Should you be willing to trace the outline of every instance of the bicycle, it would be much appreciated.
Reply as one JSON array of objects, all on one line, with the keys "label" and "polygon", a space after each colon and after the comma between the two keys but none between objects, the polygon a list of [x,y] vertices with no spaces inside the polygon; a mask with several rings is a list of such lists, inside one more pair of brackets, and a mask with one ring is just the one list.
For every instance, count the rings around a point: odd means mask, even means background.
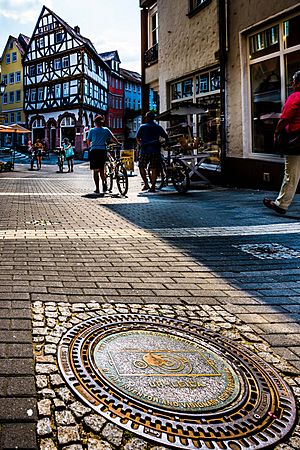
[{"label": "bicycle", "polygon": [[65,154],[63,149],[59,148],[54,151],[58,154],[58,158],[57,162],[60,174],[61,173],[63,173],[63,169],[65,160]]},{"label": "bicycle", "polygon": [[105,164],[104,171],[106,179],[107,192],[111,193],[113,188],[113,180],[116,180],[118,190],[121,195],[124,196],[128,193],[128,176],[127,171],[124,164],[120,158],[117,158],[112,155],[115,145],[111,143],[108,147],[107,156],[107,160]]},{"label": "bicycle", "polygon": [[[181,158],[171,155],[171,149],[167,147],[168,154],[166,158],[161,152],[161,158],[159,166],[158,171],[155,188],[158,190],[168,186],[170,179],[173,185],[177,192],[181,193],[185,193],[190,189],[190,184],[189,171],[184,163],[179,159]],[[148,171],[148,175],[151,181],[151,170],[149,167]]]}]

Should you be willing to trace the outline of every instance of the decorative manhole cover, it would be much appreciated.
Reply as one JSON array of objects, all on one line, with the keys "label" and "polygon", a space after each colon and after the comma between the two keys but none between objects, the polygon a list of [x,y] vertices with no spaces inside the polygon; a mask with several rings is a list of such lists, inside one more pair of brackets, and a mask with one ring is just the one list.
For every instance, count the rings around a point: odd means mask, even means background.
[{"label": "decorative manhole cover", "polygon": [[29,221],[26,221],[26,224],[33,225],[39,225],[43,226],[52,225],[58,225],[59,223],[60,222],[55,222],[47,220],[33,220]]},{"label": "decorative manhole cover", "polygon": [[238,248],[247,253],[251,254],[256,257],[260,259],[283,259],[300,258],[300,252],[283,246],[279,244],[272,243],[260,244],[248,244],[234,245],[234,247]]},{"label": "decorative manhole cover", "polygon": [[58,355],[60,370],[72,390],[86,403],[100,414],[124,428],[153,441],[179,449],[228,449],[232,450],[268,448],[283,439],[291,430],[295,422],[296,410],[294,398],[289,388],[274,369],[245,347],[239,346],[222,336],[195,325],[163,317],[144,315],[111,315],[87,320],[70,329],[59,344]]}]

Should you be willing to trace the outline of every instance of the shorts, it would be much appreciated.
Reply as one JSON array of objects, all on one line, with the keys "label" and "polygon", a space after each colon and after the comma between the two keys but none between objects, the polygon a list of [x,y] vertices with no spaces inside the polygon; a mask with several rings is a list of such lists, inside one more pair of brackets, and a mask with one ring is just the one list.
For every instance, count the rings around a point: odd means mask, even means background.
[{"label": "shorts", "polygon": [[70,161],[74,159],[74,155],[73,155],[69,157],[66,157],[66,161]]},{"label": "shorts", "polygon": [[107,152],[106,150],[102,150],[98,149],[100,150],[91,150],[89,153],[90,169],[93,170],[97,170],[104,169],[104,167],[107,157]]},{"label": "shorts", "polygon": [[161,158],[160,153],[155,153],[157,152],[153,153],[144,153],[139,155],[139,167],[142,168],[146,169],[148,166],[149,164],[150,168],[151,169],[158,169],[160,165]]}]

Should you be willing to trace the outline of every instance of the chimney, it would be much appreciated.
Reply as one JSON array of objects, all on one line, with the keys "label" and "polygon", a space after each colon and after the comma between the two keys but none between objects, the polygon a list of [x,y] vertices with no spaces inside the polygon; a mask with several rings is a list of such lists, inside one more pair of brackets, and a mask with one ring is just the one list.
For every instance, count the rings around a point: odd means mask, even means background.
[{"label": "chimney", "polygon": [[80,34],[80,27],[76,25],[75,27],[74,25],[74,31],[78,34]]}]

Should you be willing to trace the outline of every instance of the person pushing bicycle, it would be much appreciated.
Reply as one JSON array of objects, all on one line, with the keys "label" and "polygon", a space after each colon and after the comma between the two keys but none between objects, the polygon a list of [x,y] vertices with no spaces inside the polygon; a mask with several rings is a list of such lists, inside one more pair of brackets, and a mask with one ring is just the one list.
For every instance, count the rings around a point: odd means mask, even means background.
[{"label": "person pushing bicycle", "polygon": [[[144,185],[142,191],[155,192],[155,185],[158,173],[158,167],[159,169],[161,147],[160,138],[165,139],[166,144],[168,140],[168,135],[162,127],[154,121],[155,115],[151,110],[145,114],[146,123],[141,125],[137,133],[136,138],[137,143],[140,145],[139,160],[139,169]],[[149,164],[151,171],[151,185],[149,187],[146,170]]]},{"label": "person pushing bicycle", "polygon": [[110,139],[120,145],[122,144],[114,135],[109,128],[103,126],[104,124],[104,116],[99,115],[94,118],[95,127],[90,129],[88,135],[87,139],[87,143],[90,148],[89,153],[90,169],[93,170],[93,175],[96,188],[94,192],[97,194],[100,194],[99,185],[100,180],[99,173],[101,178],[103,186],[103,193],[107,191],[107,185],[104,170],[105,162],[107,158],[107,141]]}]

